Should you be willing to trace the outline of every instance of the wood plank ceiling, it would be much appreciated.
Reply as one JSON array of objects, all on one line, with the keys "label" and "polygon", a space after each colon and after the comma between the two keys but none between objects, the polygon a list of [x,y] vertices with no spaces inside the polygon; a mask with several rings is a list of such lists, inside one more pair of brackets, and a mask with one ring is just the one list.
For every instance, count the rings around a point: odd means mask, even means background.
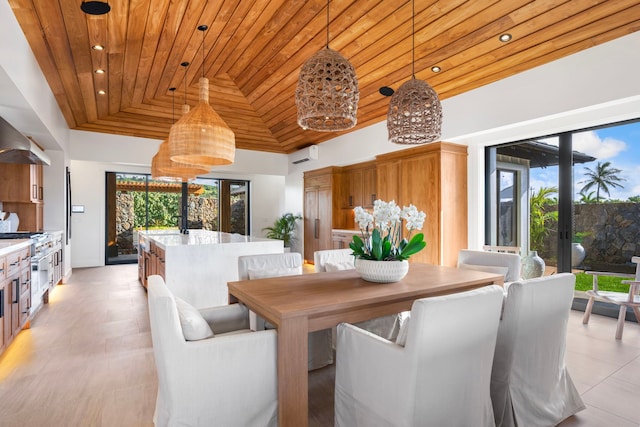
[{"label": "wood plank ceiling", "polygon": [[[101,16],[85,15],[80,9],[81,0],[8,0],[11,5],[70,128],[158,139],[165,139],[174,120],[186,98],[192,108],[197,102],[198,78],[204,73],[210,80],[210,104],[235,132],[237,148],[286,153],[336,137],[336,134],[303,130],[298,126],[294,94],[302,62],[327,45],[327,2],[323,0],[108,0],[112,12]],[[640,3],[636,0],[415,0],[415,76],[432,84],[442,100],[636,31],[640,30]],[[360,88],[357,129],[385,120],[389,99],[378,92],[382,85],[396,89],[411,76],[412,2],[404,0],[335,0],[330,3],[329,45],[350,60],[356,70]],[[195,28],[203,23],[210,27],[204,34],[204,68],[202,48],[203,34]],[[513,40],[504,44],[497,39],[503,32],[512,34]],[[104,51],[92,50],[91,45],[104,45]],[[187,72],[179,65],[184,61],[190,62]],[[438,74],[430,70],[434,65],[442,69]],[[178,88],[173,99],[169,87]]]}]

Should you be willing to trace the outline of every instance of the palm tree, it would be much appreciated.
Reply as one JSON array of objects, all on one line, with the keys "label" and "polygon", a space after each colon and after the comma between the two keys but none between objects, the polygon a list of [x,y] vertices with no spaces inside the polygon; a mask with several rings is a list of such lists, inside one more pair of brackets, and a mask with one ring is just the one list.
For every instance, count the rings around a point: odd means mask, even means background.
[{"label": "palm tree", "polygon": [[558,192],[557,187],[541,187],[538,191],[533,193],[530,198],[530,248],[533,250],[542,250],[544,240],[551,230],[551,227],[557,223],[558,215],[558,210],[549,211],[547,206],[557,203],[556,198],[552,196]]},{"label": "palm tree", "polygon": [[626,180],[618,176],[622,171],[619,169],[611,167],[611,162],[606,162],[602,163],[598,161],[595,170],[585,167],[585,174],[588,178],[585,182],[586,182],[581,191],[581,193],[587,193],[592,187],[596,186],[596,201],[600,203],[601,199],[600,194],[601,190],[609,196],[610,196],[610,188],[624,188],[619,182]]},{"label": "palm tree", "polygon": [[580,198],[578,202],[582,204],[595,203],[597,202],[596,198],[594,198],[594,192],[592,191],[587,194],[581,191],[579,194]]}]

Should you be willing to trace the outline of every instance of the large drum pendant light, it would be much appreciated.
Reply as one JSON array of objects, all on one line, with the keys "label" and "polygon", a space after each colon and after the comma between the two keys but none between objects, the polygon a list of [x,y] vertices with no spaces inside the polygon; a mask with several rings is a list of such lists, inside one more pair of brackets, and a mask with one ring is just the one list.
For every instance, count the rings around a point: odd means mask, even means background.
[{"label": "large drum pendant light", "polygon": [[442,109],[438,96],[434,89],[426,82],[415,78],[414,66],[415,60],[415,9],[414,2],[412,2],[412,78],[403,84],[393,95],[390,102],[387,119],[388,137],[390,142],[398,144],[423,144],[439,140],[441,135]]},{"label": "large drum pendant light", "polygon": [[338,131],[353,128],[357,122],[357,109],[359,98],[359,87],[354,67],[338,52],[329,48],[329,1],[327,1],[327,47],[306,60],[301,69],[295,95],[298,114],[298,124],[304,129],[309,129],[319,131]]},{"label": "large drum pendant light", "polygon": [[213,166],[226,165],[233,163],[235,154],[235,137],[234,133],[208,103],[209,97],[209,81],[204,76],[204,31],[209,27],[202,25],[197,28],[203,32],[203,75],[199,81],[199,103],[189,113],[185,115],[172,126],[169,136],[169,149],[171,161],[196,165]]},{"label": "large drum pendant light", "polygon": [[[153,179],[161,179],[178,180],[184,182],[194,179],[199,175],[208,173],[209,169],[203,166],[186,164],[185,163],[175,162],[170,159],[168,140],[166,140],[161,143],[157,154],[153,157],[151,170]],[[175,92],[176,88],[168,88],[172,93],[172,117],[175,110]]]}]

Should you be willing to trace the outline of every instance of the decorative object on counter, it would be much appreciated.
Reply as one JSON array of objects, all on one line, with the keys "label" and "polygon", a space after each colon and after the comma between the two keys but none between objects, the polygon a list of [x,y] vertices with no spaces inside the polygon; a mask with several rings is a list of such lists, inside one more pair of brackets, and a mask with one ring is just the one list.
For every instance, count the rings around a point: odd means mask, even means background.
[{"label": "decorative object on counter", "polygon": [[302,128],[325,132],[352,129],[357,124],[357,106],[359,99],[359,91],[358,82],[354,68],[349,61],[338,52],[329,48],[329,1],[327,1],[327,42],[326,47],[305,61],[301,69],[295,94],[295,98],[298,114],[298,123]]},{"label": "decorative object on counter", "polygon": [[[419,233],[411,237],[412,231],[422,229],[426,215],[411,204],[400,209],[394,201],[386,202],[377,199],[374,203],[373,215],[359,206],[354,208],[355,220],[359,226],[362,236],[354,235],[350,246],[356,259],[355,264],[356,270],[364,280],[385,283],[395,282],[402,279],[408,272],[408,260],[410,256],[422,250],[426,245],[423,233]],[[406,239],[402,237],[402,220],[406,220],[406,227],[410,234]],[[381,266],[376,264],[391,264],[388,266]]]},{"label": "decorative object on counter", "polygon": [[274,221],[272,226],[263,228],[263,231],[267,231],[266,237],[272,239],[283,240],[285,248],[289,248],[295,240],[295,232],[298,220],[302,219],[302,216],[289,213],[285,213]]},{"label": "decorative object on counter", "polygon": [[213,109],[209,104],[209,81],[205,76],[205,64],[204,33],[209,27],[205,25],[201,25],[196,28],[203,33],[202,48],[203,59],[202,68],[202,76],[199,81],[199,103],[188,113],[181,118],[171,127],[168,141],[171,160],[196,165],[213,166],[228,165],[234,163],[235,153],[235,134],[220,116]]},{"label": "decorative object on counter", "polygon": [[590,232],[578,232],[573,235],[572,249],[572,253],[571,257],[572,263],[571,262],[572,267],[577,267],[581,265],[585,258],[586,254],[585,249],[582,245],[583,239],[587,236],[591,234]]},{"label": "decorative object on counter", "polygon": [[442,109],[437,93],[426,81],[415,79],[415,5],[412,1],[412,78],[401,85],[399,89],[392,95],[389,106],[387,118],[388,137],[390,142],[398,144],[422,144],[436,141],[441,137]]},{"label": "decorative object on counter", "polygon": [[522,259],[522,265],[523,263],[522,275],[523,279],[529,279],[533,278],[542,277],[544,273],[545,269],[545,263],[543,259],[537,255],[537,251],[530,251],[528,255]]}]

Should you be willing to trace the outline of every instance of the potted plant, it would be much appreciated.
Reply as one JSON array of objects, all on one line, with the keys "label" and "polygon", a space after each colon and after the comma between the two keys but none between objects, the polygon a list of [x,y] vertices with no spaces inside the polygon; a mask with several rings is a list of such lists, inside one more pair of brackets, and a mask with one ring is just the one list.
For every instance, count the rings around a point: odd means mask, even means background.
[{"label": "potted plant", "polygon": [[295,238],[296,222],[303,218],[299,215],[295,215],[291,213],[285,213],[274,221],[272,226],[263,228],[263,231],[267,231],[266,237],[272,239],[283,240],[285,248],[290,248]]},{"label": "potted plant", "polygon": [[[374,201],[373,215],[359,206],[354,208],[355,220],[359,226],[362,236],[354,235],[353,240],[349,245],[356,259],[355,264],[356,269],[363,279],[375,282],[385,283],[394,282],[402,279],[408,272],[408,258],[423,249],[426,245],[423,233],[419,233],[411,237],[413,230],[421,229],[426,216],[424,212],[420,211],[413,205],[406,206],[401,209],[392,201],[387,203],[381,200]],[[406,220],[406,227],[409,232],[408,238],[402,238],[402,220]]]}]

